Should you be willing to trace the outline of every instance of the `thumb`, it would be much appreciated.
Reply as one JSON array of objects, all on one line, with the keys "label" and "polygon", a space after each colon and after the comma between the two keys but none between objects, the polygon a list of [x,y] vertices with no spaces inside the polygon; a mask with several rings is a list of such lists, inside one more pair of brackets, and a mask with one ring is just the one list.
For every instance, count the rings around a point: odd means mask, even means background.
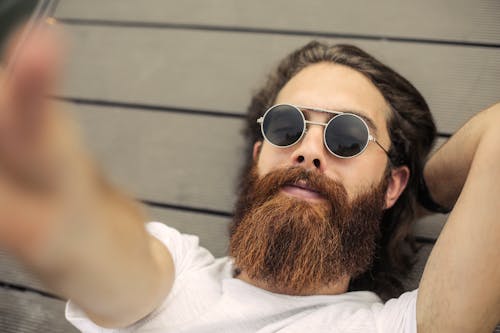
[{"label": "thumb", "polygon": [[49,111],[47,96],[55,91],[61,71],[64,46],[61,32],[54,30],[54,26],[44,22],[36,25],[36,28],[31,31],[27,31],[28,25],[15,33],[8,43],[6,51],[6,65],[1,82],[0,95],[0,131],[5,133],[14,131],[25,140],[32,140],[37,138]]},{"label": "thumb", "polygon": [[1,77],[0,96],[0,167],[3,175],[10,175],[13,179],[15,174],[29,174],[34,166],[38,166],[48,155],[48,150],[52,148],[49,142],[53,134],[54,123],[57,118],[54,108],[47,95],[54,92],[61,71],[64,45],[60,33],[43,22],[27,34],[25,28],[18,31],[9,41],[6,51],[6,61],[7,65]]}]

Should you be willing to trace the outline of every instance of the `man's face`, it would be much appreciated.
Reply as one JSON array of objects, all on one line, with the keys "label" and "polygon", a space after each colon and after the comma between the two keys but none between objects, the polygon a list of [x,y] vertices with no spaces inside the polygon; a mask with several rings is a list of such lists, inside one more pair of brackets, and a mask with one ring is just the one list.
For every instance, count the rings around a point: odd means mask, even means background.
[{"label": "man's face", "polygon": [[[329,63],[320,63],[308,66],[292,78],[283,88],[277,97],[275,104],[284,103],[315,108],[339,111],[355,111],[371,119],[377,129],[370,128],[370,132],[386,150],[391,146],[386,123],[389,113],[387,104],[378,89],[365,77],[360,73],[348,67]],[[323,141],[324,126],[308,125],[306,134],[299,143],[287,148],[280,148],[272,146],[267,142],[257,143],[254,152],[254,158],[257,162],[258,176],[263,176],[275,169],[299,165],[308,170],[315,170],[344,185],[351,200],[357,194],[377,184],[381,181],[388,162],[388,158],[382,149],[371,141],[364,152],[357,157],[344,159],[333,156],[325,147]],[[305,115],[308,120],[326,123],[332,115],[317,112],[305,111]],[[286,193],[309,200],[313,200],[315,196],[310,193],[296,189],[289,189]],[[393,202],[387,202],[387,206],[391,206]]]},{"label": "man's face", "polygon": [[[323,142],[323,126],[310,124],[304,137],[295,145],[285,148],[278,148],[266,142],[256,144],[254,148],[254,166],[243,183],[243,188],[237,204],[231,232],[230,251],[235,260],[235,265],[254,281],[258,280],[272,290],[290,294],[302,295],[320,292],[323,288],[362,273],[369,268],[375,249],[376,240],[379,236],[379,224],[384,209],[392,206],[406,184],[404,168],[400,170],[388,169],[388,158],[383,150],[371,142],[363,153],[354,158],[342,159],[330,154]],[[277,97],[276,104],[285,103],[307,107],[343,111],[352,111],[370,119],[375,128],[370,128],[371,134],[385,147],[390,147],[386,123],[388,108],[383,97],[371,82],[362,75],[347,67],[324,63],[309,66],[301,71],[284,86]],[[311,121],[325,123],[330,119],[328,114],[305,110],[305,118]]]}]

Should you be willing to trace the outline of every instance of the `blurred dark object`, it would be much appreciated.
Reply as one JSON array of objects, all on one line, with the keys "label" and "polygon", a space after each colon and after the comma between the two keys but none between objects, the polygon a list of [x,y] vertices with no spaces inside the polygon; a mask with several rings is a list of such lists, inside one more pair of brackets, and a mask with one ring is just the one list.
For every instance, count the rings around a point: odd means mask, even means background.
[{"label": "blurred dark object", "polygon": [[22,23],[30,19],[39,4],[39,0],[0,0],[0,58],[3,58],[3,51],[9,35],[17,27]]}]

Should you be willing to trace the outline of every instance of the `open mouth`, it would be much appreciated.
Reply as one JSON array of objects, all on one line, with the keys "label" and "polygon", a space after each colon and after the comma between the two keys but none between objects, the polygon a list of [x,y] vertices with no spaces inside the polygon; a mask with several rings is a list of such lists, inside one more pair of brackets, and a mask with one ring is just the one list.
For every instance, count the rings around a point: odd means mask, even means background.
[{"label": "open mouth", "polygon": [[316,200],[320,199],[324,199],[323,195],[319,191],[312,187],[308,185],[306,181],[301,180],[293,184],[288,184],[283,186],[282,191],[287,194],[296,197],[303,199]]}]

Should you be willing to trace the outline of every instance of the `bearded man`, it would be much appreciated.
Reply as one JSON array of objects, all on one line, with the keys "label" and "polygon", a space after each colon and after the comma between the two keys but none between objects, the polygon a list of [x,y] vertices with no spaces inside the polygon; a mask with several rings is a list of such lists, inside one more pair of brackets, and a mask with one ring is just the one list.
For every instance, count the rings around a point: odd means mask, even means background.
[{"label": "bearded man", "polygon": [[[66,119],[42,98],[52,88],[58,53],[45,31],[37,37],[28,41],[28,49],[38,49],[38,58],[27,52],[19,56],[0,98],[2,208],[0,223],[0,245],[25,262],[49,287],[69,299],[66,317],[83,332],[305,332],[456,332],[492,331],[500,319],[500,271],[498,267],[500,228],[496,215],[500,184],[499,132],[494,128],[500,119],[500,105],[493,106],[474,117],[424,165],[437,132],[425,100],[408,81],[360,49],[346,45],[331,46],[314,41],[286,57],[250,103],[247,131],[249,141],[248,158],[230,231],[230,257],[216,259],[198,244],[198,239],[156,222],[146,223],[136,205],[99,176],[68,130]],[[417,203],[417,199],[428,209],[444,212],[454,207],[449,220],[433,250],[418,290],[404,293],[401,281],[412,265],[411,223],[421,209]]]}]

